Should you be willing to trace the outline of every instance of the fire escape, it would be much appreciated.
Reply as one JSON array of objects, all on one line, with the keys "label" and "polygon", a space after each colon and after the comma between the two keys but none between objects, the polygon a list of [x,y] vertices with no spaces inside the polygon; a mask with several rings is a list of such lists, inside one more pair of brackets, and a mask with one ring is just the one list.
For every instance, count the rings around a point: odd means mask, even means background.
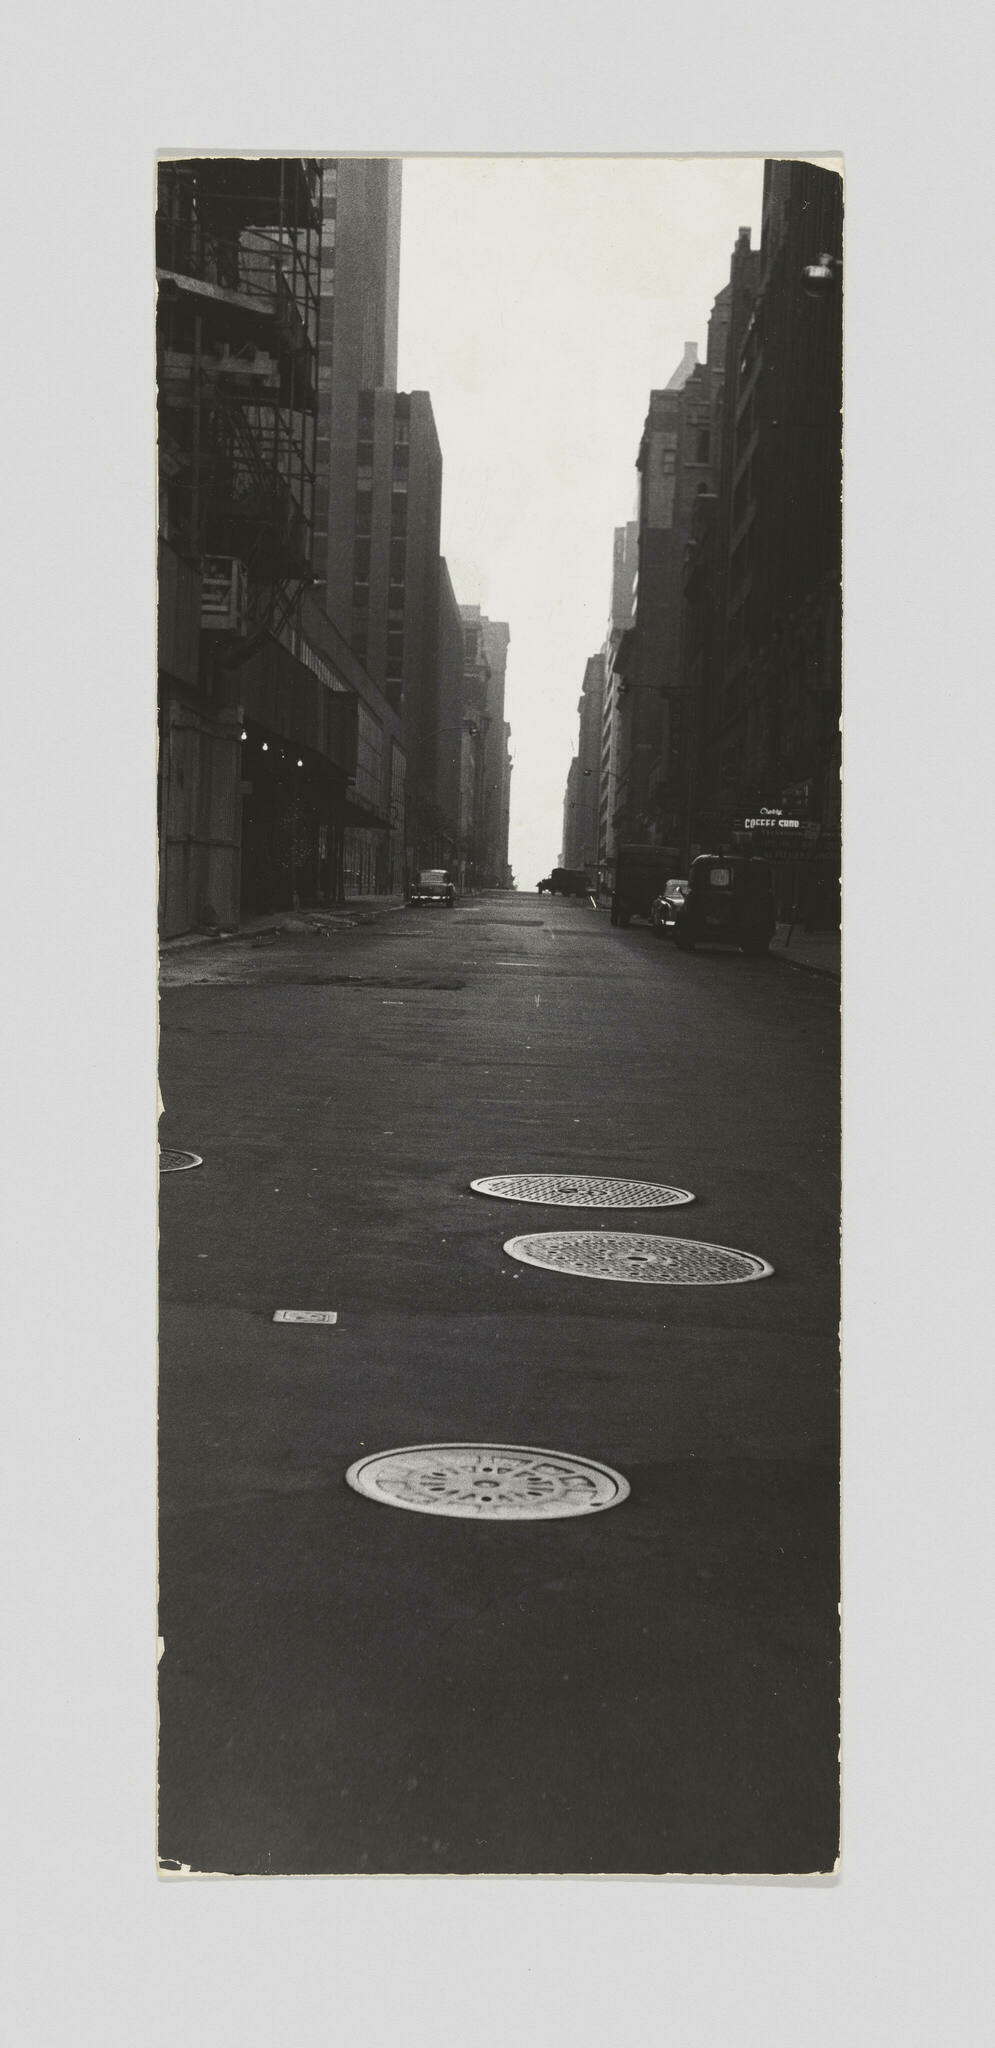
[{"label": "fire escape", "polygon": [[313,159],[180,159],[160,165],[156,227],[161,526],[166,538],[199,567],[202,578],[202,669],[238,667],[269,635],[279,636],[312,573],[320,209],[320,173]]}]

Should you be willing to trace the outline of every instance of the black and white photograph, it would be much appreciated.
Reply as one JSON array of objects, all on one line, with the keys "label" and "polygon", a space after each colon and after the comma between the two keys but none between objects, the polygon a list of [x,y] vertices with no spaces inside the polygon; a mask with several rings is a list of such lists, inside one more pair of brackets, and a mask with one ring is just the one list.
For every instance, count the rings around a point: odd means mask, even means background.
[{"label": "black and white photograph", "polygon": [[160,1076],[159,1870],[175,1876],[832,1873],[839,1851],[839,1434],[842,163],[811,158],[428,158],[186,155],[157,163]]},{"label": "black and white photograph", "polygon": [[986,931],[990,530],[987,24],[977,10],[875,10],[571,8],[562,0],[225,11],[14,4],[7,30],[9,192],[35,195],[29,248],[8,262],[4,418],[4,1541],[5,2037],[25,2048],[264,2048],[317,2044],[714,2048],[932,2048],[984,2039],[991,2002],[986,1806],[991,1684],[990,1045]]}]

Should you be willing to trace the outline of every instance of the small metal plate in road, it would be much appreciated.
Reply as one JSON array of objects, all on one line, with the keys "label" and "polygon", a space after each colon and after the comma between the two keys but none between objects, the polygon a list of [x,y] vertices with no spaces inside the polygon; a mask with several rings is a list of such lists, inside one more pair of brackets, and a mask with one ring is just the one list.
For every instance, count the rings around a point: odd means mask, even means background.
[{"label": "small metal plate in road", "polygon": [[639,1233],[587,1231],[532,1233],[505,1241],[504,1252],[524,1263],[569,1275],[617,1282],[682,1285],[730,1284],[757,1280],[773,1274],[773,1266],[757,1255],[699,1241]]},{"label": "small metal plate in road", "polygon": [[616,1506],[630,1494],[627,1480],[609,1466],[585,1457],[528,1446],[463,1443],[436,1443],[404,1447],[373,1454],[352,1464],[344,1476],[354,1490],[379,1503],[425,1514],[475,1520],[548,1520],[588,1514]]},{"label": "small metal plate in road", "polygon": [[470,1182],[472,1191],[507,1200],[555,1206],[634,1209],[673,1206],[691,1203],[696,1197],[687,1190],[651,1182],[585,1174],[515,1174],[488,1176]]},{"label": "small metal plate in road", "polygon": [[182,1171],[197,1167],[203,1163],[202,1156],[190,1151],[171,1149],[161,1149],[159,1157],[159,1173]]},{"label": "small metal plate in road", "polygon": [[280,1309],[275,1312],[272,1319],[274,1323],[287,1324],[335,1325],[338,1319],[337,1312],[324,1310],[318,1311],[295,1309]]}]

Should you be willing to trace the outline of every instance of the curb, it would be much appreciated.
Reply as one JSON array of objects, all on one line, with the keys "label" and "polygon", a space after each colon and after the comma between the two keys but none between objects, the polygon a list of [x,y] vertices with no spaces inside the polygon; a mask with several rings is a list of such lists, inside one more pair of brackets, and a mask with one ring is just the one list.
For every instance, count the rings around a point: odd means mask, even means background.
[{"label": "curb", "polygon": [[841,986],[841,972],[827,967],[823,967],[797,958],[793,958],[787,953],[770,950],[767,955],[768,959],[782,964],[790,969],[834,982],[837,986]]},{"label": "curb", "polygon": [[306,931],[352,930],[404,907],[404,898],[389,900],[375,907],[366,902],[352,914],[347,906],[336,906],[328,911],[290,912],[283,913],[283,921],[257,925],[253,923],[233,929],[210,930],[179,934],[159,942],[160,957],[199,945],[217,945],[240,940],[250,944],[260,940],[276,939],[285,932],[290,936],[304,936]]}]

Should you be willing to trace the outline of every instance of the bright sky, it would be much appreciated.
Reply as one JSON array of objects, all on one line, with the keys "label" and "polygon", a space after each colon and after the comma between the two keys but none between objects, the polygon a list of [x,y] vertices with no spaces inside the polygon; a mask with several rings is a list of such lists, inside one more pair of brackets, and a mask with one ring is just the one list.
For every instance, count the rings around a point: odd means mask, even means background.
[{"label": "bright sky", "polygon": [[430,391],[443,454],[442,545],[458,598],[507,623],[511,632],[506,701],[514,759],[509,857],[519,886],[531,889],[559,856],[565,778],[577,735],[577,707],[587,657],[601,647],[607,626],[614,528],[634,516],[637,452],[650,390],[666,384],[690,339],[704,356],[710,305],[726,281],[738,227],[748,225],[759,243],[763,159],[413,158],[403,163],[398,387]]}]

